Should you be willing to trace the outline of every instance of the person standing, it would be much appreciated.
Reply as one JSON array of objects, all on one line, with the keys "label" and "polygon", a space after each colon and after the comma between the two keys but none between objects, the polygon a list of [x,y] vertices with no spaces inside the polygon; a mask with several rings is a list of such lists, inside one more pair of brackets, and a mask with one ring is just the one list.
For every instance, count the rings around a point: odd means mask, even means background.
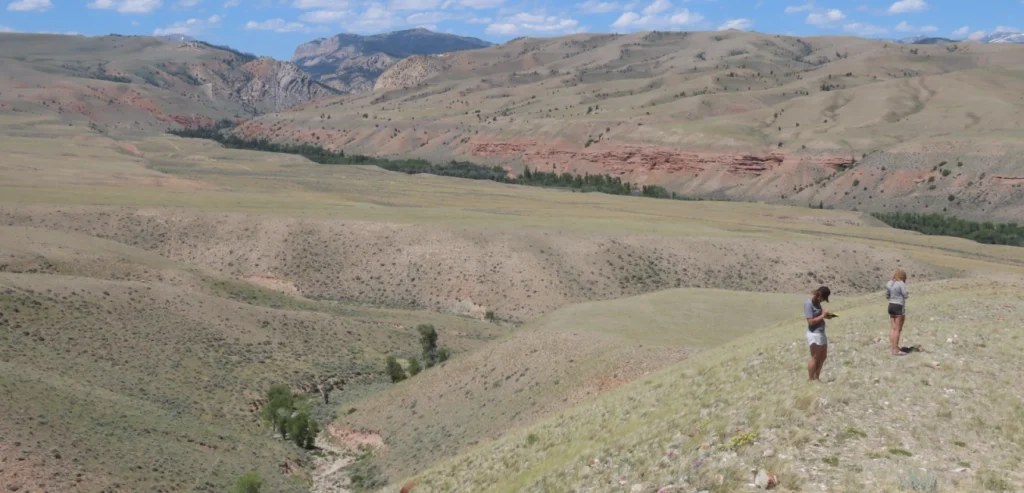
[{"label": "person standing", "polygon": [[907,354],[900,348],[900,339],[906,316],[906,300],[909,296],[906,284],[907,276],[904,270],[898,268],[893,275],[892,279],[887,282],[886,287],[886,297],[888,301],[888,311],[890,318],[891,325],[890,336],[890,351],[893,356],[903,356]]},{"label": "person standing", "polygon": [[811,297],[804,303],[804,310],[807,321],[807,331],[806,336],[810,351],[810,359],[808,363],[808,371],[809,379],[815,381],[820,380],[820,374],[827,356],[827,339],[825,333],[826,324],[825,319],[830,317],[830,312],[822,308],[821,303],[829,301],[830,289],[824,285],[814,291]]}]

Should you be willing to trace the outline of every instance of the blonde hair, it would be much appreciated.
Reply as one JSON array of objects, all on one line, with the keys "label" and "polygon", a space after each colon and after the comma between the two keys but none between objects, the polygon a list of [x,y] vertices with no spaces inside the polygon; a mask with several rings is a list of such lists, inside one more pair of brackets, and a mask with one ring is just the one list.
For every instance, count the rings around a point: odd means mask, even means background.
[{"label": "blonde hair", "polygon": [[894,273],[892,279],[895,280],[903,281],[905,282],[907,278],[907,275],[905,271],[901,269],[897,269]]}]

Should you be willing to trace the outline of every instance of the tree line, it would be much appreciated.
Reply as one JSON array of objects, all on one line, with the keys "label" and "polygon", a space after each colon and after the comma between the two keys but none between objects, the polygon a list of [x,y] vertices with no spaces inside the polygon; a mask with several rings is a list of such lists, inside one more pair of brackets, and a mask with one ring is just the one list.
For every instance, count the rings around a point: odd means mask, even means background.
[{"label": "tree line", "polygon": [[346,154],[343,150],[333,151],[314,144],[285,144],[273,142],[266,138],[247,138],[224,132],[234,124],[229,120],[221,120],[212,126],[200,127],[190,127],[177,130],[172,129],[167,132],[181,137],[213,140],[228,148],[243,149],[294,154],[300,155],[319,164],[332,165],[374,165],[386,170],[411,174],[425,174],[542,187],[568,189],[580,192],[596,192],[615,195],[635,195],[652,198],[682,200],[703,200],[677,194],[659,186],[649,185],[640,187],[608,174],[586,174],[582,175],[566,172],[562,173],[532,170],[528,166],[519,176],[510,176],[508,171],[499,166],[485,166],[466,161],[450,161],[443,165],[423,159],[391,159],[355,154]]},{"label": "tree line", "polygon": [[280,433],[282,439],[291,439],[297,446],[307,449],[314,448],[315,439],[320,431],[320,426],[309,414],[307,410],[300,408],[301,400],[288,386],[281,384],[275,384],[270,387],[267,393],[268,401],[262,411],[264,419],[271,425],[274,430]]},{"label": "tree line", "polygon": [[937,235],[961,237],[981,243],[1020,246],[1024,246],[1024,227],[1019,226],[1015,223],[976,222],[934,213],[894,212],[890,213],[873,213],[872,216],[895,228],[920,232],[927,235]]}]

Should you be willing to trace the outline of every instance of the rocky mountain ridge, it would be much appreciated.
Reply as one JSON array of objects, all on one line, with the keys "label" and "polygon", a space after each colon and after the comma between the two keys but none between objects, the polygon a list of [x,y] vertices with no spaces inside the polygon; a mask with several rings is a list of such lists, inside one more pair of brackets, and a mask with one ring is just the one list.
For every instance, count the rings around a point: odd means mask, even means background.
[{"label": "rocky mountain ridge", "polygon": [[391,66],[408,57],[419,55],[432,55],[488,47],[491,43],[475,38],[433,32],[426,29],[419,28],[368,36],[352,34],[340,34],[327,38],[320,38],[301,45],[296,48],[291,60],[319,81],[344,93],[361,93],[373,90],[378,77]]},{"label": "rocky mountain ridge", "polygon": [[13,113],[37,113],[55,115],[66,121],[87,121],[89,125],[112,130],[164,130],[169,126],[202,124],[225,118],[246,118],[269,112],[282,111],[312,100],[337,95],[337,91],[318,82],[294,64],[252,55],[194,40],[178,41],[142,36],[105,36],[91,37],[56,35],[2,33],[0,39],[0,68],[7,77],[0,81],[0,108]]}]

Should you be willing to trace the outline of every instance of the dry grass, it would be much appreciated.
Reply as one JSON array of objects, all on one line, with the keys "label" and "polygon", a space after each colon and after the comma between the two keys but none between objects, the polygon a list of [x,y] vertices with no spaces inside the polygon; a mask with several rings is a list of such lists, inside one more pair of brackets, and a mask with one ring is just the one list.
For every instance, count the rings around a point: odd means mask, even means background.
[{"label": "dry grass", "polygon": [[[965,280],[919,285],[910,311],[903,342],[920,350],[904,358],[891,358],[886,347],[887,320],[876,295],[833,301],[843,316],[830,324],[830,355],[822,384],[805,381],[806,346],[796,319],[712,350],[544,422],[477,449],[413,479],[423,491],[621,491],[641,484],[639,491],[652,491],[672,485],[683,490],[736,491],[753,480],[753,470],[764,467],[780,476],[780,491],[900,491],[910,483],[923,484],[936,479],[938,491],[987,491],[1024,487],[1020,466],[1022,441],[1019,360],[1024,303],[1020,283]],[[532,445],[525,439],[528,434],[536,437]]]},{"label": "dry grass", "polygon": [[377,454],[384,474],[395,480],[462,452],[469,446],[501,436],[575,404],[580,403],[699,352],[753,332],[765,322],[788,318],[803,296],[695,289],[675,289],[607,302],[593,302],[565,307],[524,326],[513,334],[439,368],[432,369],[396,387],[365,399],[339,404],[340,410],[352,406],[362,411],[340,417],[338,425],[379,431],[389,447]]},{"label": "dry grass", "polygon": [[280,474],[278,465],[285,461],[308,462],[295,448],[272,438],[252,413],[252,406],[271,383],[286,383],[302,390],[330,378],[345,387],[382,382],[383,354],[416,354],[415,323],[435,323],[456,354],[464,353],[504,331],[494,326],[431,313],[359,308],[290,297],[117,243],[79,235],[24,228],[0,227],[0,375],[1,444],[15,447],[19,461],[0,466],[0,484],[9,489],[65,491],[104,491],[110,488],[134,491],[222,491],[246,470],[258,469],[275,491],[302,491],[308,475],[300,471],[293,480]]}]

